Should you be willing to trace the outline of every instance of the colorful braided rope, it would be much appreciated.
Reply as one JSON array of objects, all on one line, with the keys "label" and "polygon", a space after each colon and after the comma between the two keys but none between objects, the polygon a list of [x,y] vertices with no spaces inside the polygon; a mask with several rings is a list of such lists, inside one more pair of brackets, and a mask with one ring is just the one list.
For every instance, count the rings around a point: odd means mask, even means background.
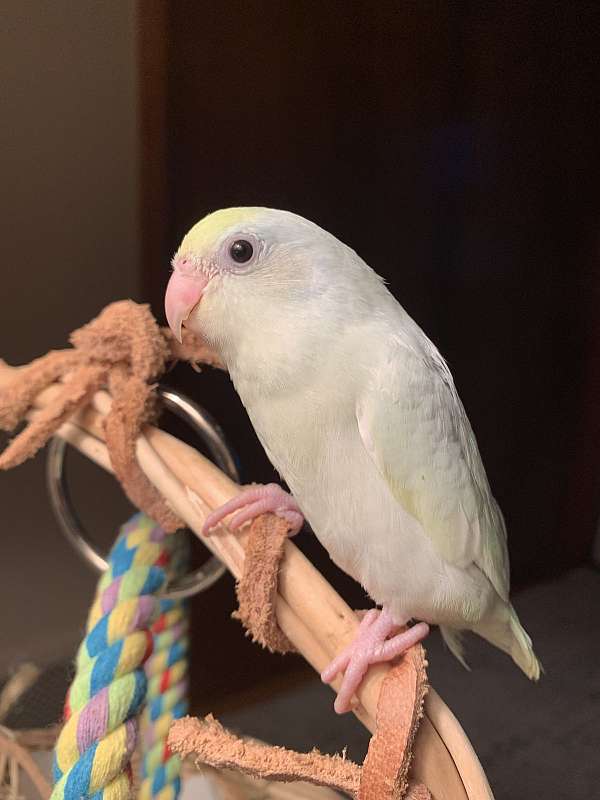
[{"label": "colorful braided rope", "polygon": [[137,742],[138,717],[147,698],[149,702],[143,718],[144,740],[152,747],[144,753],[141,792],[145,798],[175,799],[179,790],[180,762],[166,748],[167,724],[186,713],[187,638],[185,609],[183,603],[157,599],[157,595],[182,562],[180,535],[168,535],[144,514],[138,513],[123,526],[109,557],[109,568],[99,581],[95,599],[88,617],[86,635],[77,655],[75,677],[69,691],[65,708],[65,724],[56,743],[54,770],[55,783],[51,800],[129,800],[132,794],[131,758]]},{"label": "colorful braided rope", "polygon": [[143,757],[142,766],[142,781],[139,792],[139,800],[175,800],[180,790],[180,757],[171,754],[166,744],[169,727],[173,721],[182,717],[187,713],[188,661],[187,613],[181,602],[161,601],[161,615],[153,625],[154,647],[152,654],[144,666],[148,680],[147,702],[140,719]]}]

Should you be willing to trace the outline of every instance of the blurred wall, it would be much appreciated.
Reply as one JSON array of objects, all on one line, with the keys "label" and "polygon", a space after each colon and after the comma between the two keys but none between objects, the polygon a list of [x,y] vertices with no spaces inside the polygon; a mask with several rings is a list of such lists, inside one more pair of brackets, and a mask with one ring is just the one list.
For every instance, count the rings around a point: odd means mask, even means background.
[{"label": "blurred wall", "polygon": [[[137,221],[137,180],[138,158],[135,17],[135,0],[67,1],[4,0],[0,32],[1,92],[0,159],[3,190],[0,200],[0,263],[2,267],[0,330],[0,356],[11,364],[24,363],[52,348],[64,347],[69,332],[91,318],[109,301],[138,295],[139,239]],[[0,477],[3,529],[0,551],[0,679],[7,668],[26,657],[45,660],[69,656],[84,620],[95,578],[62,539],[50,511],[43,478],[44,457],[40,457]],[[106,480],[99,487],[92,473],[76,483],[77,503],[91,529],[123,518],[121,494]],[[77,466],[78,479],[85,467]]]}]

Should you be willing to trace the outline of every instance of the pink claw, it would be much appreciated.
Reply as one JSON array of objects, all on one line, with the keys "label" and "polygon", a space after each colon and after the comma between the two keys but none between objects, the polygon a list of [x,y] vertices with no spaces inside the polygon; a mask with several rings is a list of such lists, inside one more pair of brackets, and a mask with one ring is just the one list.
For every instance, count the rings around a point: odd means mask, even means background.
[{"label": "pink claw", "polygon": [[230,514],[237,512],[229,522],[227,527],[232,530],[237,530],[245,523],[254,519],[261,514],[271,512],[287,521],[291,527],[290,536],[295,535],[302,527],[304,523],[304,518],[293,497],[276,484],[250,486],[236,496],[214,511],[208,516],[203,527],[203,534],[208,535]]},{"label": "pink claw", "polygon": [[367,670],[371,665],[392,660],[426,637],[430,629],[426,623],[420,622],[400,633],[396,633],[402,626],[395,622],[388,610],[372,609],[366,613],[361,622],[356,637],[321,673],[321,680],[326,683],[331,683],[341,671],[345,674],[334,704],[335,711],[340,715],[351,709],[351,699],[359,687]]}]

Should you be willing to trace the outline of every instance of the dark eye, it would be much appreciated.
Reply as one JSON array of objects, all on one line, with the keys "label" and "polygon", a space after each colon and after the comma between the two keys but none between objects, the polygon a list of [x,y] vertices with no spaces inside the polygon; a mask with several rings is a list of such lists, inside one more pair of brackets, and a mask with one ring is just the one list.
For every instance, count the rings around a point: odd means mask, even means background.
[{"label": "dark eye", "polygon": [[243,239],[240,239],[233,242],[229,251],[231,258],[238,263],[246,263],[252,258],[254,251],[252,244],[248,241]]}]

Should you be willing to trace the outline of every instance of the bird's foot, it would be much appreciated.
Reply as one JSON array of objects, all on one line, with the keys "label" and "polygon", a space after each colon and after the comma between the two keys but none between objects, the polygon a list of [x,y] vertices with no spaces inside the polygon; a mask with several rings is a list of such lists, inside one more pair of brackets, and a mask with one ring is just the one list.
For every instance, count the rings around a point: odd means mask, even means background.
[{"label": "bird's foot", "polygon": [[321,672],[322,682],[331,683],[341,671],[345,673],[334,704],[335,711],[340,714],[351,710],[351,699],[360,685],[366,672],[371,665],[392,660],[426,637],[430,627],[422,621],[401,632],[397,632],[404,626],[395,621],[389,611],[385,608],[381,611],[372,608],[364,615],[355,639]]},{"label": "bird's foot", "polygon": [[276,484],[250,486],[246,488],[233,498],[210,514],[206,519],[203,529],[203,534],[208,535],[228,516],[237,512],[227,524],[228,529],[237,530],[245,523],[254,519],[264,513],[273,513],[288,522],[290,526],[290,536],[295,535],[302,527],[304,523],[304,517],[293,497]]}]

